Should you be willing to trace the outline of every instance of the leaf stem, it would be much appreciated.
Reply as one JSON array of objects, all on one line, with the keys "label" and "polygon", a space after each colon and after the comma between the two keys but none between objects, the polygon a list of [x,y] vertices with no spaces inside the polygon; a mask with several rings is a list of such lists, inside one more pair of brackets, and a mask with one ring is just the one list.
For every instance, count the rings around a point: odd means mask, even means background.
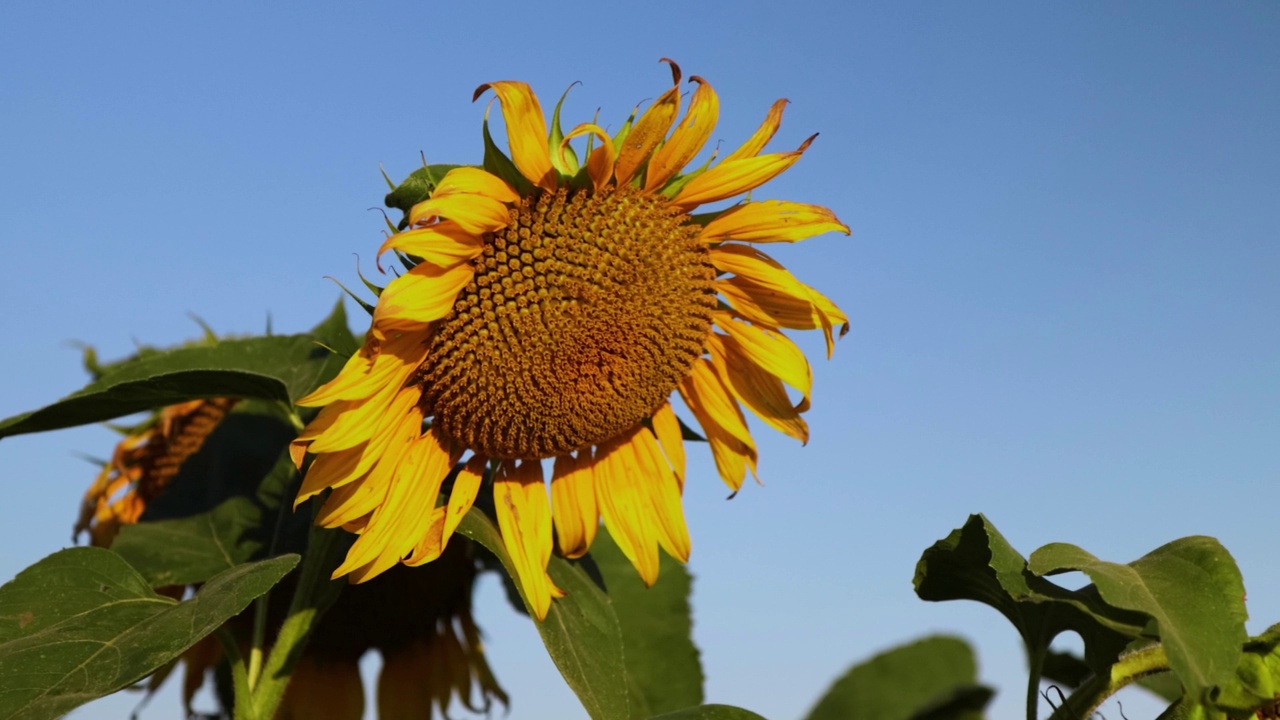
[{"label": "leaf stem", "polygon": [[1154,644],[1123,656],[1112,666],[1108,676],[1093,676],[1073,692],[1065,704],[1060,707],[1050,716],[1049,720],[1073,720],[1092,716],[1105,700],[1140,678],[1171,670],[1168,659],[1162,646]]}]

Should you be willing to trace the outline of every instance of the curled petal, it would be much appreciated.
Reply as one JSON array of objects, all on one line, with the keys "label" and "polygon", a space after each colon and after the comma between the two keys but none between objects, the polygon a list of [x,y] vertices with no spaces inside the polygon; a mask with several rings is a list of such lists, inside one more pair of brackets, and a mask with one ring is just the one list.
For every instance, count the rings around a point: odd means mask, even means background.
[{"label": "curled petal", "polygon": [[768,112],[765,120],[745,143],[724,159],[725,162],[737,159],[756,156],[765,146],[774,135],[780,127],[783,111],[789,101],[785,99],[775,101]]},{"label": "curled petal", "polygon": [[817,135],[809,137],[796,151],[725,160],[689,181],[673,199],[675,205],[687,208],[728,198],[756,188],[785,171],[798,160]]},{"label": "curled petal", "polygon": [[620,186],[629,182],[666,136],[679,111],[680,100],[678,72],[678,67],[674,72],[677,79],[675,85],[657,99],[636,122],[618,148],[618,156],[615,167],[615,175]]},{"label": "curled petal", "polygon": [[708,139],[718,120],[718,98],[711,86],[698,76],[693,76],[690,81],[698,83],[685,116],[668,139],[653,155],[646,172],[645,190],[652,190],[659,188],[684,168],[700,151]]},{"label": "curled petal", "polygon": [[720,475],[725,482],[735,493],[740,489],[748,466],[755,475],[758,455],[740,409],[707,360],[698,360],[687,377],[680,383],[679,392],[705,433]]},{"label": "curled petal", "polygon": [[744,356],[728,337],[713,333],[708,339],[711,360],[721,379],[737,399],[770,426],[804,443],[808,442],[808,426],[792,403],[781,381]]},{"label": "curled petal", "polygon": [[547,125],[538,99],[526,83],[515,81],[500,81],[480,85],[473,95],[473,102],[488,89],[494,90],[501,104],[507,130],[509,147],[514,164],[529,181],[546,190],[556,190],[558,176],[552,164],[549,151]]},{"label": "curled petal", "polygon": [[758,202],[747,202],[728,209],[718,215],[700,231],[699,237],[703,242],[711,243],[735,240],[745,242],[793,242],[835,230],[849,235],[849,228],[837,219],[834,213],[828,209],[817,205],[770,200]]},{"label": "curled petal", "polygon": [[570,139],[586,134],[592,134],[601,140],[601,146],[592,150],[587,162],[587,170],[596,191],[602,191],[613,177],[615,152],[611,137],[601,128],[594,124],[585,123],[577,126],[566,135],[561,147],[561,151]]},{"label": "curled petal", "polygon": [[480,168],[464,166],[455,168],[446,173],[434,190],[431,197],[439,197],[459,193],[480,195],[510,204],[518,203],[521,197],[513,188],[500,178]]}]

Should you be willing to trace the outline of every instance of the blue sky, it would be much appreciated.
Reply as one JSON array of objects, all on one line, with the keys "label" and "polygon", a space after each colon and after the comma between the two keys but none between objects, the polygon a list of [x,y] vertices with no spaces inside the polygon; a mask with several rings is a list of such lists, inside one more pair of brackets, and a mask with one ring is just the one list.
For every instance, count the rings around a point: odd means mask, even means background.
[{"label": "blue sky", "polygon": [[[799,164],[756,194],[829,206],[854,230],[776,249],[776,257],[848,311],[854,326],[828,363],[818,336],[799,339],[814,359],[815,393],[808,447],[759,427],[763,487],[749,486],[730,502],[704,448],[693,449],[685,506],[694,542],[696,632],[708,678],[708,700],[743,705],[774,719],[798,718],[849,662],[928,632],[958,632],[977,646],[984,680],[1001,688],[992,718],[1020,717],[1023,659],[1015,631],[988,607],[916,601],[910,579],[921,550],[981,511],[1024,553],[1051,541],[1074,542],[1109,560],[1128,561],[1180,535],[1218,536],[1243,568],[1254,632],[1280,619],[1273,545],[1280,457],[1280,244],[1280,6],[1270,3],[858,4],[803,2],[588,4],[303,3],[7,4],[0,14],[0,336],[0,416],[40,406],[85,382],[73,340],[93,344],[106,358],[128,355],[135,343],[174,344],[199,333],[190,311],[222,333],[305,330],[325,313],[339,292],[324,275],[355,283],[355,254],[369,262],[382,236],[380,163],[397,178],[421,162],[479,162],[481,105],[469,103],[476,85],[501,78],[527,80],[548,104],[574,80],[565,118],[618,126],[637,101],[656,98],[668,85],[667,55],[720,92],[722,118],[712,140],[736,148],[779,96],[792,100],[774,147],[789,150],[815,131],[822,134]],[[106,454],[114,438],[105,428],[86,428],[0,441],[7,502],[0,505],[0,578],[67,544],[78,499],[94,470],[74,453]],[[578,717],[579,711],[525,621],[510,614],[491,580],[478,598],[495,670],[514,698],[513,719]],[[123,716],[132,703],[109,699],[76,717]],[[158,699],[144,718],[173,716],[173,697]]]}]

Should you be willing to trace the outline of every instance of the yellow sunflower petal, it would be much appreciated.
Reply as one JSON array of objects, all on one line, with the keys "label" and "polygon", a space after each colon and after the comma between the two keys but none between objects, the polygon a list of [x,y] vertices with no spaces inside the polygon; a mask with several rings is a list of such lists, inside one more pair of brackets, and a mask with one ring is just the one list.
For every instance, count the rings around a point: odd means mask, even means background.
[{"label": "yellow sunflower petal", "polygon": [[692,76],[689,81],[698,83],[685,116],[668,139],[653,155],[646,172],[645,190],[650,191],[659,188],[684,168],[700,151],[708,139],[718,120],[718,98],[711,86],[698,76]]},{"label": "yellow sunflower petal", "polygon": [[432,197],[440,197],[457,193],[465,193],[485,196],[504,203],[513,204],[520,202],[519,193],[500,178],[482,169],[469,166],[461,166],[448,171],[438,184],[432,193]]},{"label": "yellow sunflower petal", "polygon": [[784,335],[741,322],[722,312],[714,314],[714,323],[728,334],[730,343],[740,349],[744,357],[798,390],[807,398],[811,396],[812,384],[811,368],[802,350]]},{"label": "yellow sunflower petal", "polygon": [[413,268],[391,282],[384,289],[373,314],[373,325],[384,333],[396,331],[421,331],[426,324],[445,317],[453,307],[459,293],[474,277],[474,270],[470,264],[463,264],[446,269],[424,263]]},{"label": "yellow sunflower petal", "polygon": [[661,547],[669,554],[682,562],[688,562],[691,550],[691,543],[683,512],[680,487],[656,438],[647,428],[641,428],[635,435],[631,445],[638,462],[632,469],[638,481],[638,487],[645,497],[650,513],[650,522],[654,523],[657,539]]},{"label": "yellow sunflower petal", "polygon": [[561,146],[561,152],[571,138],[587,134],[592,134],[602,141],[600,146],[592,150],[587,162],[587,170],[596,191],[601,192],[612,178],[614,170],[615,151],[612,139],[602,128],[594,124],[585,123],[577,126],[566,135]]},{"label": "yellow sunflower petal", "polygon": [[483,251],[483,238],[464,230],[453,221],[446,220],[430,226],[412,229],[390,236],[377,251],[379,257],[387,251],[396,250],[420,258],[425,262],[444,268],[451,267],[478,256]]},{"label": "yellow sunflower petal", "polygon": [[809,137],[796,151],[725,160],[689,181],[672,200],[675,205],[685,209],[735,196],[760,186],[783,172],[796,162],[816,137]]},{"label": "yellow sunflower petal", "polygon": [[653,415],[652,422],[655,433],[663,451],[671,466],[682,490],[684,486],[686,462],[683,441],[683,434],[677,418],[669,401],[663,403]]},{"label": "yellow sunflower petal", "polygon": [[392,465],[384,458],[370,474],[368,482],[385,483],[388,489],[385,498],[373,512],[365,532],[356,540],[343,563],[332,573],[335,578],[350,573],[353,581],[362,582],[379,574],[397,563],[412,551],[429,528],[440,487],[460,452],[455,450],[432,429],[409,441],[398,464],[384,473],[386,477],[373,478]]},{"label": "yellow sunflower petal", "polygon": [[618,148],[618,156],[615,166],[615,175],[619,187],[628,183],[649,158],[658,144],[662,142],[679,112],[680,98],[679,86],[680,74],[678,66],[673,62],[666,60],[673,67],[674,86],[659,97],[636,122]]},{"label": "yellow sunflower petal", "polygon": [[476,497],[482,480],[487,459],[477,454],[464,466],[455,479],[447,506],[447,514],[443,532],[445,542],[449,538],[472,506]]},{"label": "yellow sunflower petal", "polygon": [[410,209],[409,224],[414,227],[432,222],[438,219],[452,219],[460,228],[466,232],[478,235],[503,229],[510,223],[510,214],[508,205],[501,201],[484,195],[465,193],[454,193],[446,195],[434,195],[430,198],[415,205]]},{"label": "yellow sunflower petal", "polygon": [[841,324],[840,336],[848,332],[848,317],[825,296],[797,279],[771,257],[749,246],[727,244],[710,249],[712,263],[722,271],[734,273],[738,277],[716,280],[717,289],[742,316],[761,324],[798,329],[822,328],[827,340],[828,357],[832,355],[834,344],[831,330],[835,324]]},{"label": "yellow sunflower petal", "polygon": [[[394,398],[386,407],[381,420],[374,428],[368,441],[345,450],[318,454],[304,477],[295,502],[295,506],[328,487],[339,487],[364,475],[388,452],[398,452],[403,441],[415,436],[420,429],[422,416],[416,405],[422,394],[418,387],[408,387],[398,391]],[[401,438],[402,442],[393,442],[394,438]]]},{"label": "yellow sunflower petal", "polygon": [[725,158],[724,162],[737,159],[756,156],[776,133],[780,126],[783,112],[789,101],[785,99],[779,99],[773,103],[764,121],[747,141],[736,150]]},{"label": "yellow sunflower petal", "polygon": [[401,380],[425,358],[427,349],[425,342],[427,338],[420,334],[402,333],[380,341],[374,339],[368,340],[359,352],[350,359],[335,378],[298,401],[298,405],[310,407],[325,405],[338,400],[354,400],[369,397],[387,384]]},{"label": "yellow sunflower petal", "polygon": [[682,381],[679,387],[680,394],[700,424],[710,445],[719,474],[735,494],[741,487],[748,467],[756,475],[757,452],[740,409],[707,360],[698,360],[689,376]]},{"label": "yellow sunflower petal", "polygon": [[639,476],[639,459],[632,442],[642,432],[648,431],[638,426],[630,432],[601,445],[597,450],[595,476],[596,494],[602,515],[611,535],[623,553],[632,563],[646,586],[652,586],[659,574],[658,544],[651,509],[641,485],[651,479]]},{"label": "yellow sunflower petal", "polygon": [[793,405],[782,382],[745,356],[728,337],[713,333],[707,338],[711,359],[722,380],[738,400],[766,423],[783,433],[807,443],[809,435],[807,424]]},{"label": "yellow sunflower petal", "polygon": [[532,613],[539,620],[545,619],[553,596],[562,596],[563,592],[555,586],[546,570],[553,546],[551,509],[543,482],[540,462],[535,461],[522,461],[519,466],[512,468],[513,463],[506,463],[494,484],[496,515],[503,540]]},{"label": "yellow sunflower petal", "polygon": [[793,242],[831,231],[838,231],[849,235],[850,229],[837,219],[834,213],[826,208],[815,205],[774,200],[747,202],[728,209],[718,215],[700,231],[699,238],[708,243],[735,240],[745,242]]},{"label": "yellow sunflower petal", "polygon": [[573,558],[581,557],[589,550],[598,529],[599,517],[597,510],[593,476],[593,461],[589,450],[582,450],[577,458],[571,455],[562,455],[555,459],[551,488],[552,514],[560,549],[566,557]]},{"label": "yellow sunflower petal", "polygon": [[480,85],[474,93],[473,102],[486,90],[493,89],[500,101],[508,136],[508,143],[514,164],[529,181],[546,190],[556,190],[558,178],[551,161],[548,145],[548,135],[546,121],[537,97],[526,83],[515,81],[501,81]]}]

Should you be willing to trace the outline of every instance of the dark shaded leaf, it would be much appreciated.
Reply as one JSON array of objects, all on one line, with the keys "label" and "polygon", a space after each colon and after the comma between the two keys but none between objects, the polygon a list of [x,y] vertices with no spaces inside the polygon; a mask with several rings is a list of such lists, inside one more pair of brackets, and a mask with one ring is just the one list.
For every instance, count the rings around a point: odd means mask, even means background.
[{"label": "dark shaded leaf", "polygon": [[836,681],[807,716],[807,720],[907,720],[980,718],[994,691],[978,684],[976,661],[968,644],[961,639],[944,636],[932,636],[882,653],[865,662],[855,665]]},{"label": "dark shaded leaf", "polygon": [[646,718],[652,715],[698,705],[703,701],[703,675],[698,648],[693,643],[690,597],[692,578],[684,565],[661,553],[660,580],[652,587],[646,588],[636,571],[607,532],[599,533],[593,544],[590,553],[604,581],[606,591],[622,629],[625,663],[631,686],[633,718]]},{"label": "dark shaded leaf", "polygon": [[1173,541],[1126,565],[1102,561],[1079,547],[1064,543],[1049,544],[1032,553],[1028,568],[1039,576],[1081,570],[1091,579],[1102,599],[1110,606],[1142,613],[1154,621],[1146,631],[1159,639],[1172,668],[1191,697],[1207,701],[1209,692],[1230,679],[1239,661],[1246,636],[1243,579],[1233,559],[1215,538],[1196,536]]},{"label": "dark shaded leaf", "polygon": [[[566,596],[553,601],[546,619],[535,624],[550,656],[593,720],[630,720],[628,682],[624,662],[622,630],[608,598],[582,569],[557,557],[552,557],[548,569],[554,583],[566,592]],[[472,508],[459,525],[458,531],[484,546],[500,560],[510,576],[514,577],[514,569],[497,528],[478,508]]]},{"label": "dark shaded leaf", "polygon": [[174,659],[268,590],[298,563],[294,554],[234,568],[210,579],[192,599],[179,603],[154,593],[140,575],[113,551],[85,547],[59,551],[21,572],[14,580],[0,588],[0,718],[30,720],[57,717],[82,704],[125,687]]}]

